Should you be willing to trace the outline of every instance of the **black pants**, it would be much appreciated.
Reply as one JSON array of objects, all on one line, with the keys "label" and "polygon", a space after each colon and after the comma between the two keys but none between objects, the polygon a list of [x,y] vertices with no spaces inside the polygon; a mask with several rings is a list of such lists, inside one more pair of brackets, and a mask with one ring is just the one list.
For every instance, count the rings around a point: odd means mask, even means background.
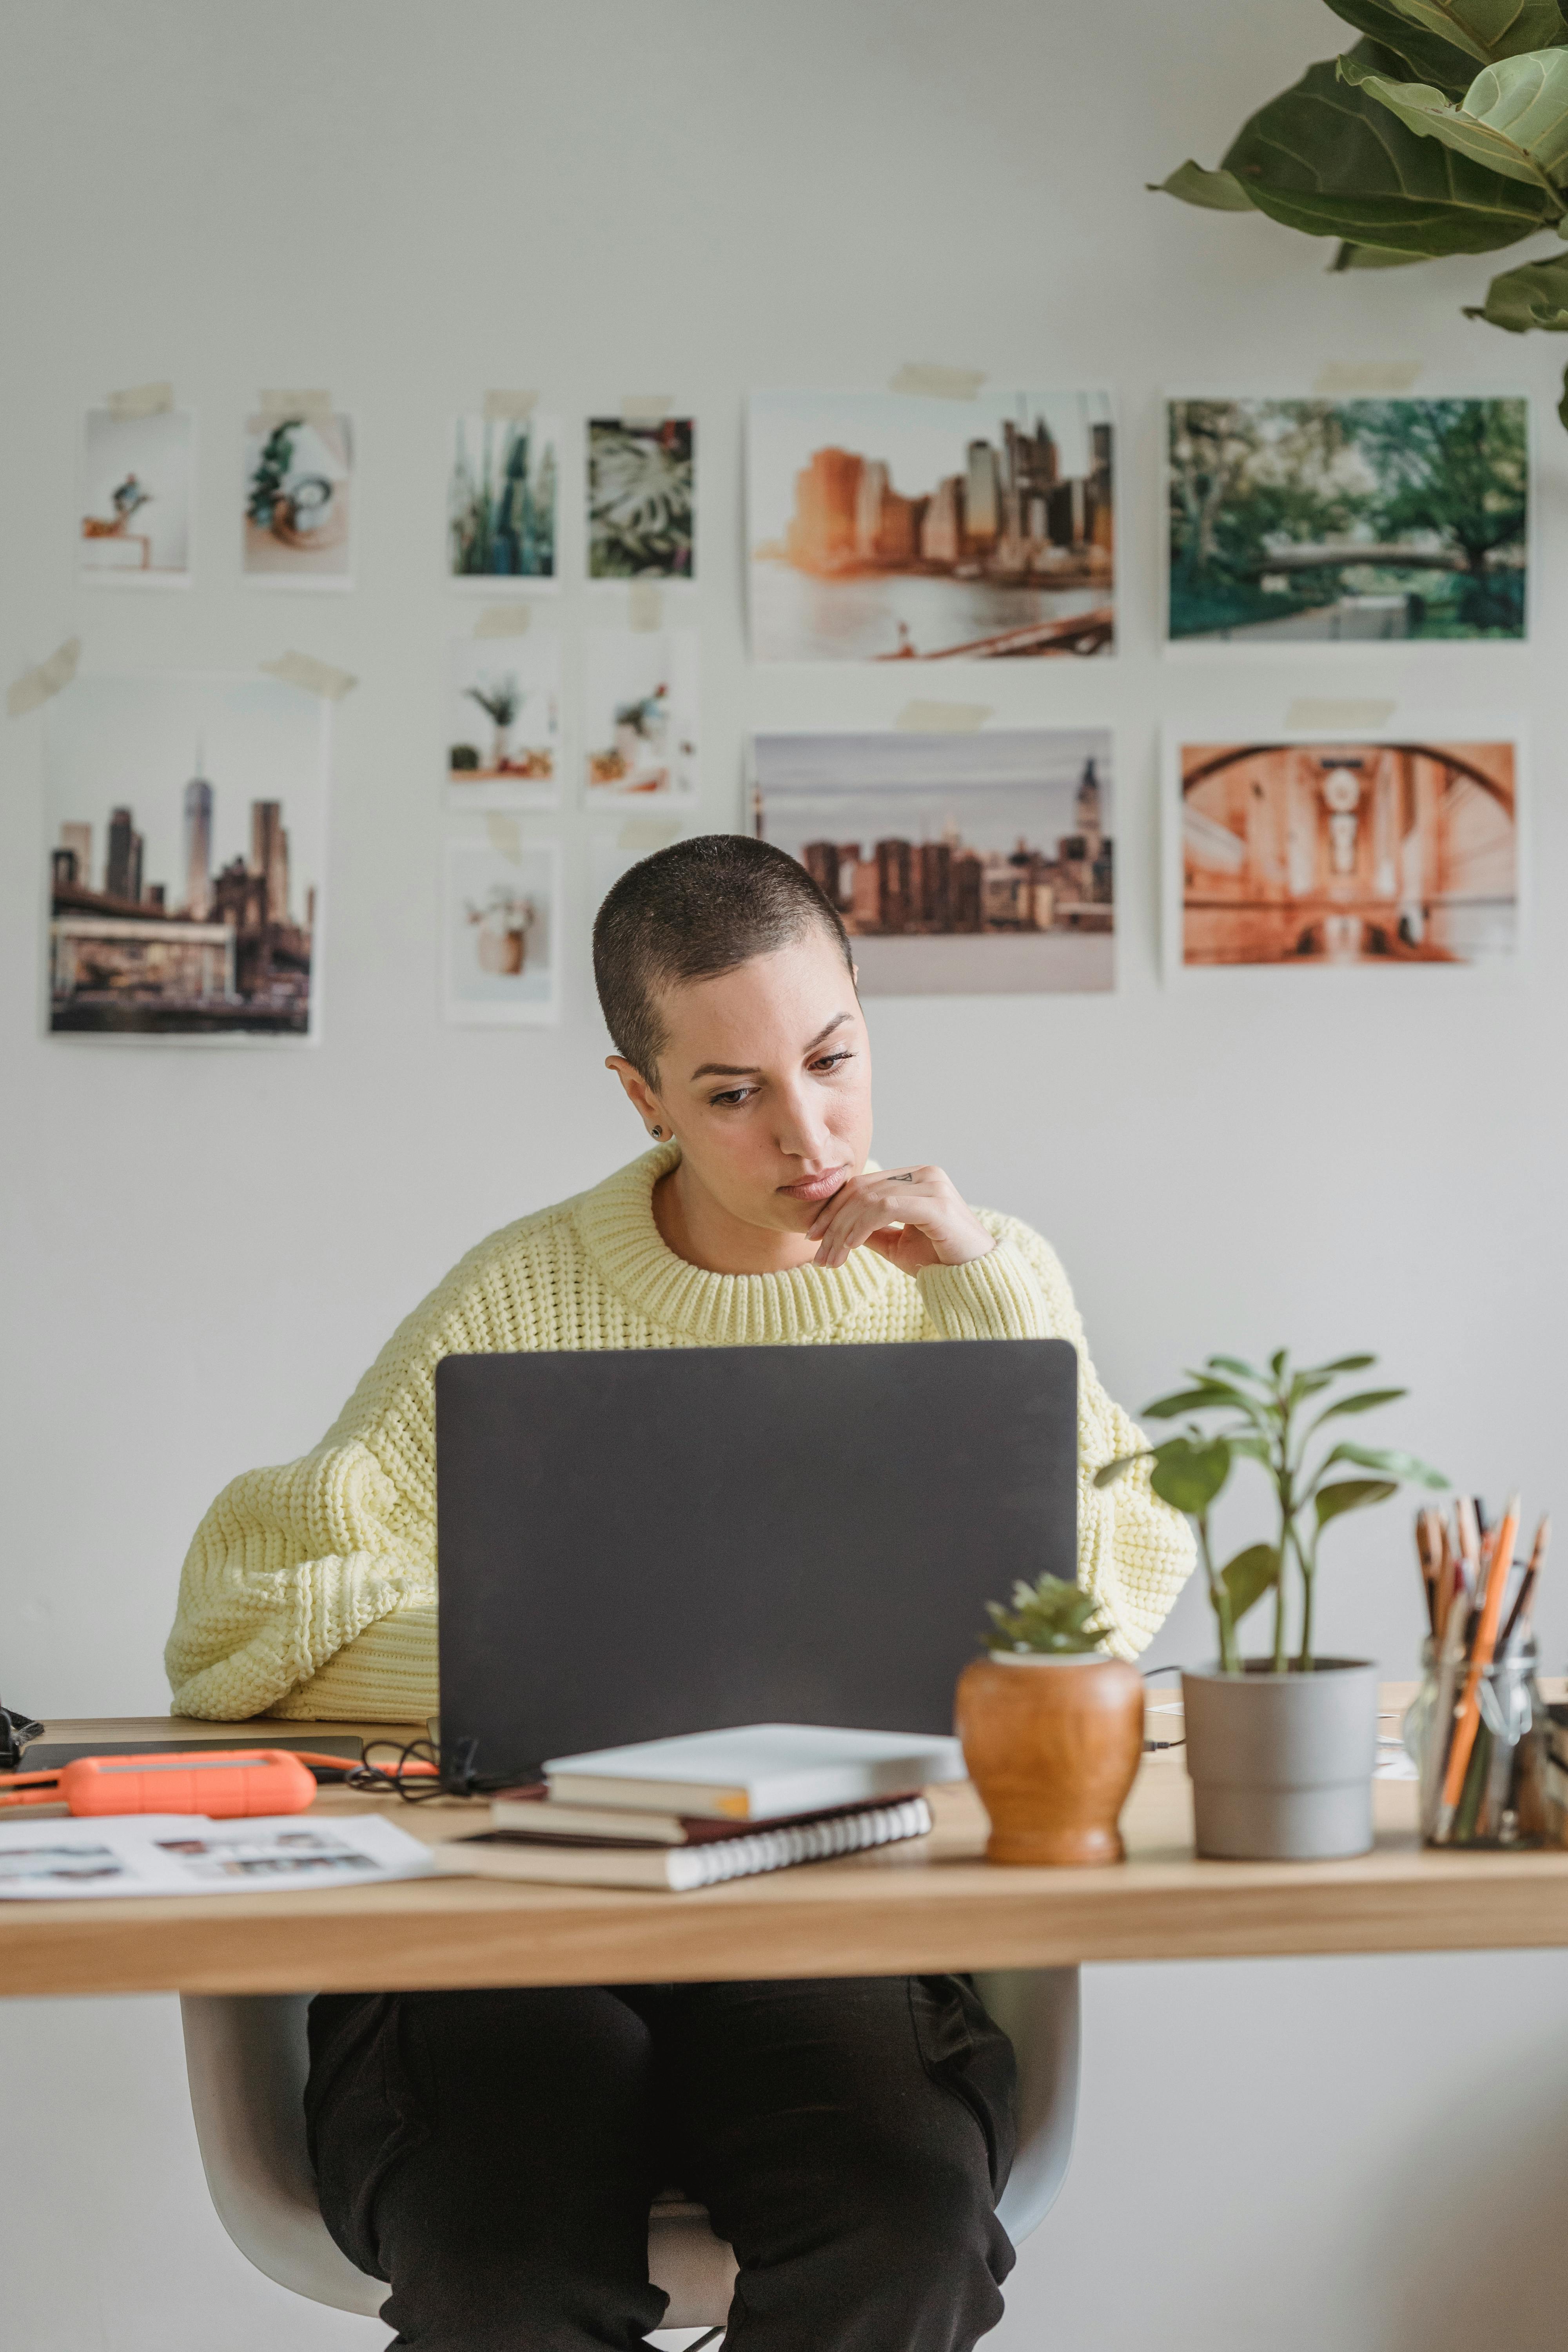
[{"label": "black pants", "polygon": [[419,2352],[626,2352],[659,2324],[665,2298],[647,2279],[649,2199],[673,2185],[704,2204],[741,2265],[726,2352],[965,2352],[1002,2315],[1000,2284],[1015,2257],[993,2210],[1013,2158],[1013,2051],[963,1979],[941,1977],[319,1997],[311,2007],[307,2116],[325,2221],[357,2266],[392,2284],[382,2315]]}]

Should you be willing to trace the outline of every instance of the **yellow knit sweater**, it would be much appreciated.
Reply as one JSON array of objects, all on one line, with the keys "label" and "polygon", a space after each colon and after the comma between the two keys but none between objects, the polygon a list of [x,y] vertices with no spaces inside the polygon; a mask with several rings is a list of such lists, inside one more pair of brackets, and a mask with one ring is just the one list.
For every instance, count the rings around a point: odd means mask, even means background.
[{"label": "yellow knit sweater", "polygon": [[434,1372],[439,1359],[455,1352],[1046,1337],[1070,1339],[1079,1356],[1079,1581],[1102,1602],[1120,1654],[1137,1654],[1158,1629],[1194,1563],[1187,1525],[1151,1494],[1142,1468],[1103,1493],[1091,1485],[1095,1467],[1141,1444],[1138,1431],[1099,1384],[1065,1275],[1048,1245],[1020,1222],[981,1212],[999,1246],[969,1265],[929,1267],[913,1280],[864,1247],[840,1269],[724,1276],[692,1266],[667,1249],[653,1221],[651,1189],[679,1156],[666,1144],[582,1195],[507,1226],[470,1252],[395,1333],[319,1447],[292,1465],[246,1473],[223,1490],[199,1527],[183,1569],[176,1620],[164,1656],[178,1714],[232,1720],[265,1711],[298,1718],[417,1720],[437,1709]]}]

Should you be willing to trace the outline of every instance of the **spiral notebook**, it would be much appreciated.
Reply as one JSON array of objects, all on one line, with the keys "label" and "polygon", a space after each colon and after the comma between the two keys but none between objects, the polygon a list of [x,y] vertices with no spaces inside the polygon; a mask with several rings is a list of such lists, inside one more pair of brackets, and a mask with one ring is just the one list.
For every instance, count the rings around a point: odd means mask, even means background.
[{"label": "spiral notebook", "polygon": [[739,1878],[837,1857],[925,1835],[933,1824],[927,1800],[918,1796],[825,1819],[741,1835],[693,1846],[641,1848],[615,1844],[540,1843],[525,1833],[499,1830],[438,1843],[430,1850],[437,1873],[570,1885],[616,1886],[686,1892]]}]

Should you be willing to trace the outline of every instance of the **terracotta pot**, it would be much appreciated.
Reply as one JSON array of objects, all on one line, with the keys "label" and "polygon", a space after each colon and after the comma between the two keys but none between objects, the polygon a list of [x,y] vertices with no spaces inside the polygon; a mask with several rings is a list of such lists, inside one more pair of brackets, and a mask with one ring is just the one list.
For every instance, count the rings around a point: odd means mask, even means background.
[{"label": "terracotta pot", "polygon": [[992,1822],[986,1859],[1007,1864],[1095,1864],[1125,1858],[1117,1822],[1139,1768],[1145,1732],[1142,1679],[1131,1665],[1100,1654],[1065,1656],[998,1653],[973,1662],[959,1677],[955,1725],[972,1778]]}]

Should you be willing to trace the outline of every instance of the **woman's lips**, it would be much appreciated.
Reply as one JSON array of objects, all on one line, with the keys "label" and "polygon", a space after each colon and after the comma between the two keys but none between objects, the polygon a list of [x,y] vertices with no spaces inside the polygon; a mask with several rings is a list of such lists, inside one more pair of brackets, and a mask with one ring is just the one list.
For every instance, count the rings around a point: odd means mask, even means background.
[{"label": "woman's lips", "polygon": [[777,1190],[783,1196],[804,1202],[822,1202],[836,1193],[847,1180],[847,1169],[841,1167],[818,1176],[801,1180],[795,1183],[780,1186]]}]

